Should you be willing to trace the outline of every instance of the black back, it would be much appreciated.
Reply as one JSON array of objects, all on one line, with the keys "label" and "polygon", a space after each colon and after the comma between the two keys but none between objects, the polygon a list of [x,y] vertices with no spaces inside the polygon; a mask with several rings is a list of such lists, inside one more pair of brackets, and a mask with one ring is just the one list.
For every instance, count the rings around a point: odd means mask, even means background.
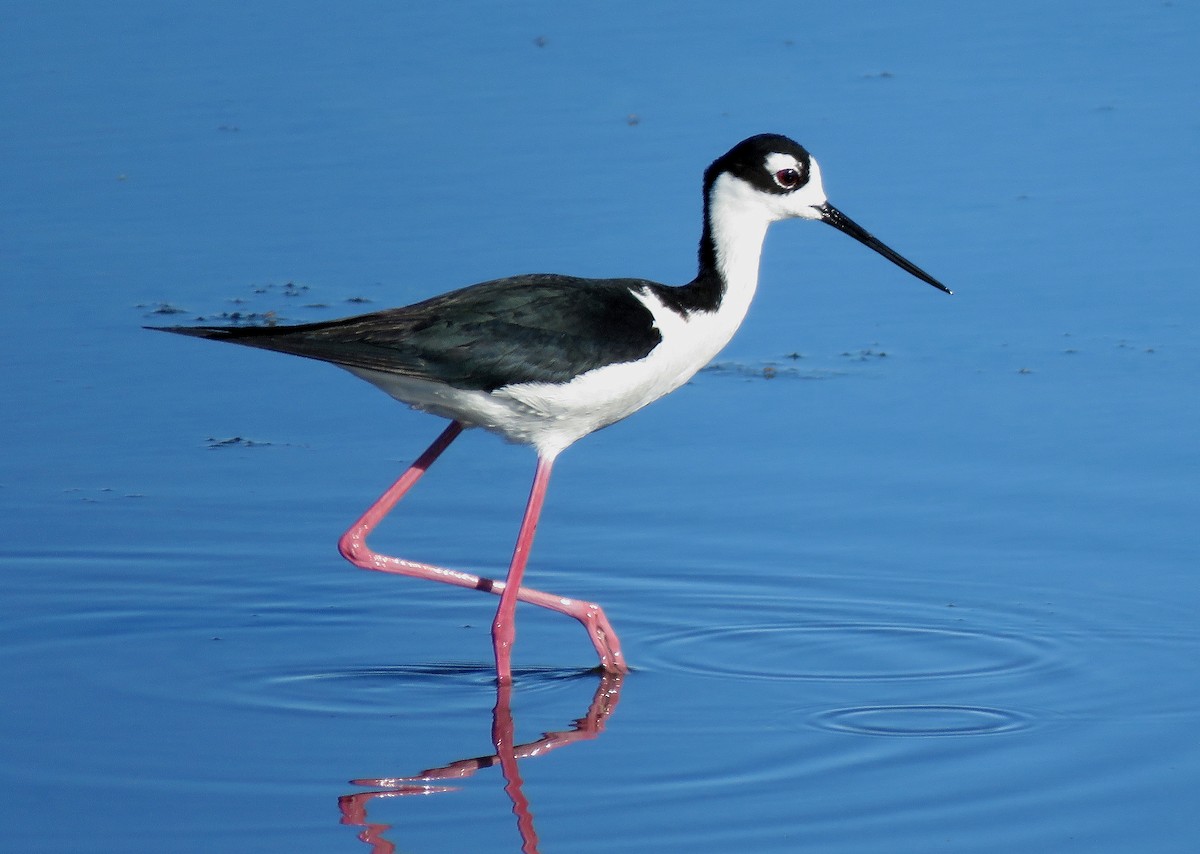
[{"label": "black back", "polygon": [[408,306],[332,321],[276,327],[152,327],[161,330],[289,353],[354,368],[370,369],[427,379],[459,388],[490,391],[515,382],[565,383],[578,374],[609,364],[642,359],[662,340],[650,313],[630,291],[654,284],[638,279],[589,280],[553,274],[532,274],[491,281],[457,290]]}]

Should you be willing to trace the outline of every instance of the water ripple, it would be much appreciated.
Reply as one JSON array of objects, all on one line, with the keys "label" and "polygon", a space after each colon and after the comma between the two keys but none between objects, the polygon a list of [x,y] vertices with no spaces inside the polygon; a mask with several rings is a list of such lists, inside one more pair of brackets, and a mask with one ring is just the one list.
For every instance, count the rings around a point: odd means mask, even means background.
[{"label": "water ripple", "polygon": [[991,735],[1016,732],[1030,728],[1033,724],[1033,716],[1013,710],[981,706],[949,705],[869,705],[823,711],[809,716],[808,723],[815,728],[834,732],[861,735],[893,737],[945,737]]},{"label": "water ripple", "polygon": [[[489,712],[495,697],[495,672],[493,663],[454,663],[399,665],[353,665],[319,668],[296,667],[253,670],[219,674],[219,680],[202,689],[202,694],[221,703],[294,712],[395,718],[428,716],[430,708],[436,708],[440,717],[458,714],[472,716]],[[513,677],[524,695],[557,690],[580,678],[595,678],[591,671],[568,671],[545,668],[516,668]]]},{"label": "water ripple", "polygon": [[681,671],[721,677],[809,681],[889,681],[991,675],[1032,669],[1045,661],[1049,643],[1035,638],[980,629],[895,623],[845,622],[808,623],[796,621],[785,623],[740,624],[679,631],[657,637],[655,643],[665,665]]},{"label": "water ripple", "polygon": [[[689,624],[677,625],[650,637],[649,658],[644,651],[638,663],[667,670],[722,678],[856,683],[994,676],[1055,669],[1064,665],[1068,657],[1057,635],[1049,635],[1033,616],[1019,612],[956,608],[896,598],[860,599],[830,591],[804,600],[752,592],[697,601]],[[713,625],[696,625],[711,617]]]}]

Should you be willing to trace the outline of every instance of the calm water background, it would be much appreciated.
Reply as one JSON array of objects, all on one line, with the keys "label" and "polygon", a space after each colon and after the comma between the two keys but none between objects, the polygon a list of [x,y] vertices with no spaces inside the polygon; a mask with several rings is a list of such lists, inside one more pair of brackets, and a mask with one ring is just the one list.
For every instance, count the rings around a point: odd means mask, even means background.
[{"label": "calm water background", "polygon": [[[816,4],[471,4],[13,3],[0,4],[0,282],[3,312],[0,443],[0,845],[5,851],[190,852],[518,851],[522,841],[497,767],[418,797],[339,798],[383,789],[347,781],[397,777],[491,753],[490,597],[351,569],[333,550],[337,535],[441,428],[341,372],[315,363],[142,332],[141,325],[266,310],[294,322],[407,303],[464,283],[533,270],[685,281],[692,275],[702,167],[744,135],[771,130],[800,138],[821,160],[832,202],[959,292],[948,299],[825,227],[784,222],[768,238],[756,307],[717,365],[671,398],[569,450],[560,460],[530,570],[534,586],[604,602],[635,665],[599,735],[520,762],[541,851],[1188,852],[1200,849],[1200,635],[1196,243],[1199,207],[1198,3],[1176,2]],[[473,433],[460,440],[374,540],[384,550],[490,574],[503,574],[533,465],[531,452]],[[571,620],[522,609],[514,706],[517,742],[572,728],[600,687],[585,636]]]}]

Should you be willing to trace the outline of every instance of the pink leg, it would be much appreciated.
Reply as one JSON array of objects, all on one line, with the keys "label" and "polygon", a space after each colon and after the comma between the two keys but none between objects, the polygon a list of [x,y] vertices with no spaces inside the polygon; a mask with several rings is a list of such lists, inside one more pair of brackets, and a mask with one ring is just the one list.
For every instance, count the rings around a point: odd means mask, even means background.
[{"label": "pink leg", "polygon": [[553,457],[544,457],[539,455],[533,483],[519,532],[517,541],[492,628],[493,641],[498,679],[502,685],[511,682],[511,648],[515,640],[515,609],[520,590],[520,584],[532,545],[553,464]]},{"label": "pink leg", "polygon": [[[449,426],[391,487],[342,535],[338,548],[345,558],[358,567],[447,583],[492,593],[502,597],[493,629],[493,640],[497,653],[498,676],[503,681],[511,678],[511,670],[506,677],[501,671],[500,653],[502,644],[506,655],[512,643],[512,621],[516,599],[568,615],[580,621],[588,632],[599,657],[601,668],[608,672],[625,673],[627,668],[616,636],[599,604],[558,596],[519,586],[520,578],[526,563],[550,471],[550,461],[540,460],[508,576],[516,592],[505,597],[509,584],[463,572],[376,553],[366,544],[366,538],[463,430],[462,423],[452,421]],[[503,643],[497,627],[507,624],[507,640]]]}]

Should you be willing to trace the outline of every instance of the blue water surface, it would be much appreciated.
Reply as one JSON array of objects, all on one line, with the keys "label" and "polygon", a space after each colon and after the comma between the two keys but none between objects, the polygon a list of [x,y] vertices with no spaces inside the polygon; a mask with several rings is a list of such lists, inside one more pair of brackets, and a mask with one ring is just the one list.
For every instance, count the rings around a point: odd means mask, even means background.
[{"label": "blue water surface", "polygon": [[[0,848],[5,851],[878,852],[1194,852],[1200,845],[1199,451],[1200,291],[1195,285],[1200,8],[1196,2],[739,4],[27,3],[0,4],[0,281],[6,330],[0,341],[0,683]],[[703,166],[743,137],[764,130],[796,136],[820,159],[832,202],[957,291],[947,298],[825,227],[777,224],[766,243],[759,296],[743,329],[715,364],[678,393],[565,452],[557,467],[527,579],[536,587],[604,603],[635,669],[623,680],[601,679],[580,626],[558,615],[521,608],[511,711],[520,784],[496,759],[489,631],[493,597],[354,569],[335,553],[336,537],[443,428],[330,366],[142,331],[143,324],[323,319],[410,302],[475,281],[531,270],[686,282],[693,272]],[[503,576],[534,464],[531,451],[468,432],[371,541],[382,551]]]}]

